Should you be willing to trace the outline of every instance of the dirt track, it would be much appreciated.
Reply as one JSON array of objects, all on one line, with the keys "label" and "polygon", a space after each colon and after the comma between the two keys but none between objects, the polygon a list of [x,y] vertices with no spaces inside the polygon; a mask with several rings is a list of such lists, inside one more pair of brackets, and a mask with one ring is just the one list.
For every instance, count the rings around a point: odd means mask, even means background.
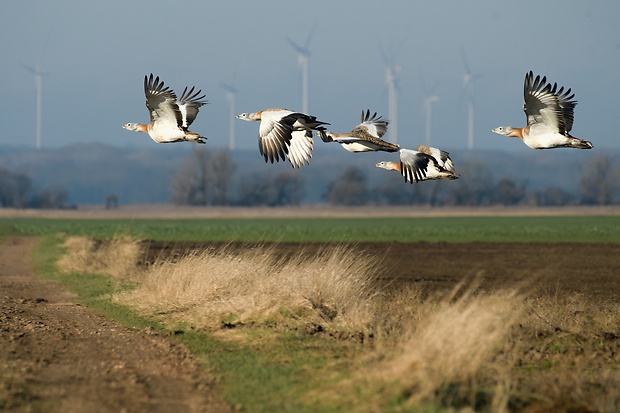
[{"label": "dirt track", "polygon": [[[135,331],[120,326],[77,304],[73,296],[57,283],[36,278],[28,258],[35,240],[31,238],[14,238],[0,245],[0,410],[20,412],[107,412],[230,411],[218,396],[212,379],[198,367],[195,359],[184,349],[174,345],[166,338],[147,331]],[[480,276],[481,288],[490,290],[527,283],[530,295],[561,295],[578,293],[597,302],[617,302],[620,295],[620,246],[567,244],[554,245],[524,244],[429,244],[393,244],[359,244],[349,248],[367,253],[381,261],[383,270],[382,278],[391,284],[414,283],[428,293],[445,292],[464,279]],[[150,244],[150,257],[197,248],[210,248],[215,244],[176,244]],[[301,245],[283,243],[280,247],[283,254],[297,254]],[[322,245],[304,245],[303,250],[310,253],[326,246]],[[248,248],[240,244],[231,244],[229,248]]]},{"label": "dirt track", "polygon": [[229,411],[228,407],[218,399],[212,378],[197,366],[197,362],[187,350],[173,344],[166,338],[148,331],[137,331],[125,328],[76,303],[75,298],[56,282],[37,279],[29,260],[30,250],[37,240],[30,238],[14,238],[0,245],[0,410],[20,412],[171,412],[212,412]]}]

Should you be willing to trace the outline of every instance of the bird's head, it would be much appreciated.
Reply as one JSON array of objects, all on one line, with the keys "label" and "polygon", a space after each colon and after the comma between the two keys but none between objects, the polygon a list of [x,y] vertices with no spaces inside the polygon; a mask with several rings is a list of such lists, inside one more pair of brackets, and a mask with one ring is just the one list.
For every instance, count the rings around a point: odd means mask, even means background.
[{"label": "bird's head", "polygon": [[138,129],[138,124],[136,123],[128,123],[124,125],[121,127],[128,130],[137,131]]},{"label": "bird's head", "polygon": [[389,164],[389,163],[385,161],[377,162],[375,166],[378,168],[386,169],[388,170],[392,169]]},{"label": "bird's head", "polygon": [[492,132],[502,135],[509,136],[511,136],[513,132],[513,128],[510,126],[499,126],[499,127],[492,129]]},{"label": "bird's head", "polygon": [[242,113],[238,115],[235,118],[247,121],[253,121],[257,120],[255,116],[255,113]]}]

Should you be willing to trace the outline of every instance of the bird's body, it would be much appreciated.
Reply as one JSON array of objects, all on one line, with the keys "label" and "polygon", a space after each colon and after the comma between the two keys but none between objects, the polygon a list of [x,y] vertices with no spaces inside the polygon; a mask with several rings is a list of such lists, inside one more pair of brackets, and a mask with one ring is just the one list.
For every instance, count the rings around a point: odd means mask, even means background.
[{"label": "bird's body", "polygon": [[423,145],[419,145],[416,151],[424,153],[433,157],[439,166],[451,172],[455,172],[454,164],[450,157],[448,152],[432,147]]},{"label": "bird's body", "polygon": [[398,145],[387,142],[381,139],[386,132],[389,121],[383,119],[375,113],[371,117],[369,109],[366,112],[362,111],[361,118],[361,122],[351,131],[347,133],[333,133],[323,130],[319,130],[319,135],[324,142],[337,142],[346,150],[350,152],[357,152],[380,151],[394,152],[400,149]]},{"label": "bird's body", "polygon": [[235,117],[247,121],[260,121],[258,142],[260,154],[264,156],[266,162],[272,163],[282,161],[288,156],[292,166],[298,168],[309,163],[312,156],[313,142],[313,130],[321,130],[323,125],[327,125],[328,123],[320,121],[314,116],[281,108],[272,108],[252,113],[243,113]]},{"label": "bird's body", "polygon": [[522,128],[507,126],[496,127],[492,132],[511,137],[518,137],[529,147],[535,149],[545,149],[562,147],[584,149],[590,149],[594,146],[588,141],[577,138],[570,134],[574,119],[574,108],[577,103],[570,88],[565,91],[563,86],[558,89],[557,83],[547,83],[546,77],[534,76],[532,71],[526,74],[524,85],[524,103],[523,107],[527,120],[527,125]]},{"label": "bird's body", "polygon": [[200,107],[208,102],[202,100],[205,96],[199,96],[201,92],[193,87],[191,89],[185,88],[179,100],[175,93],[167,87],[164,87],[164,82],[151,75],[144,78],[144,87],[146,99],[146,105],[149,111],[151,120],[149,124],[131,123],[124,124],[123,128],[134,131],[147,133],[156,143],[169,143],[186,141],[200,143],[205,143],[206,136],[187,130],[197,116]]},{"label": "bird's body", "polygon": [[405,181],[411,184],[427,180],[447,179],[451,180],[460,178],[454,171],[454,166],[447,152],[438,149],[425,146],[419,146],[417,151],[409,149],[400,149],[400,162],[388,161],[383,161],[376,164],[376,167],[391,170],[397,171],[404,177]]}]

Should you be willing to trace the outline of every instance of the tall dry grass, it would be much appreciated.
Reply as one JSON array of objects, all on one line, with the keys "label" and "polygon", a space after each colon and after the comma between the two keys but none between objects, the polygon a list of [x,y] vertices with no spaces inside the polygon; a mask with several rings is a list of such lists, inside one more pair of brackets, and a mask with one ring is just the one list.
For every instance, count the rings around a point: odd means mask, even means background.
[{"label": "tall dry grass", "polygon": [[140,243],[135,240],[119,237],[109,240],[95,240],[90,238],[73,236],[65,238],[64,245],[67,252],[57,261],[58,269],[64,272],[84,272],[108,274],[119,280],[128,281],[139,272],[138,261],[142,253]]},{"label": "tall dry grass", "polygon": [[225,250],[195,252],[173,263],[165,261],[157,263],[141,276],[137,288],[116,298],[121,302],[134,306],[163,320],[183,321],[199,328],[212,328],[227,325],[254,323],[312,323],[318,325],[338,325],[348,328],[363,329],[371,323],[376,261],[347,250],[344,246],[326,247],[310,260],[303,250],[291,257],[281,256],[275,247],[253,247],[238,253]]},{"label": "tall dry grass", "polygon": [[524,311],[523,298],[514,292],[498,292],[491,294],[476,294],[476,279],[465,285],[460,286],[445,297],[424,298],[415,288],[395,291],[381,307],[385,311],[384,328],[390,329],[377,340],[371,352],[366,355],[365,368],[359,369],[358,379],[372,384],[383,383],[387,397],[405,399],[405,405],[412,409],[422,405],[482,409],[486,411],[501,412],[507,411],[514,384],[511,380],[510,372],[515,360],[497,362],[497,357],[508,349],[510,335]]}]

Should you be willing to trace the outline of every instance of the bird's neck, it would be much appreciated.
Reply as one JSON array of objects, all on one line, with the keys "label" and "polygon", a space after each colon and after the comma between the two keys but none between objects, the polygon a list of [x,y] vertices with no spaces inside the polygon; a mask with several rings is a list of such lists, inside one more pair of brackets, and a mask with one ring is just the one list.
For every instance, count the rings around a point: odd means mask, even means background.
[{"label": "bird's neck", "polygon": [[143,132],[148,133],[150,129],[150,125],[142,124],[137,124],[135,130],[139,132]]},{"label": "bird's neck", "polygon": [[[524,128],[513,127],[512,132],[508,135],[507,136],[513,137],[517,137],[523,140],[524,134]],[[527,129],[526,133],[529,132],[529,127],[527,127],[528,131]]]}]

